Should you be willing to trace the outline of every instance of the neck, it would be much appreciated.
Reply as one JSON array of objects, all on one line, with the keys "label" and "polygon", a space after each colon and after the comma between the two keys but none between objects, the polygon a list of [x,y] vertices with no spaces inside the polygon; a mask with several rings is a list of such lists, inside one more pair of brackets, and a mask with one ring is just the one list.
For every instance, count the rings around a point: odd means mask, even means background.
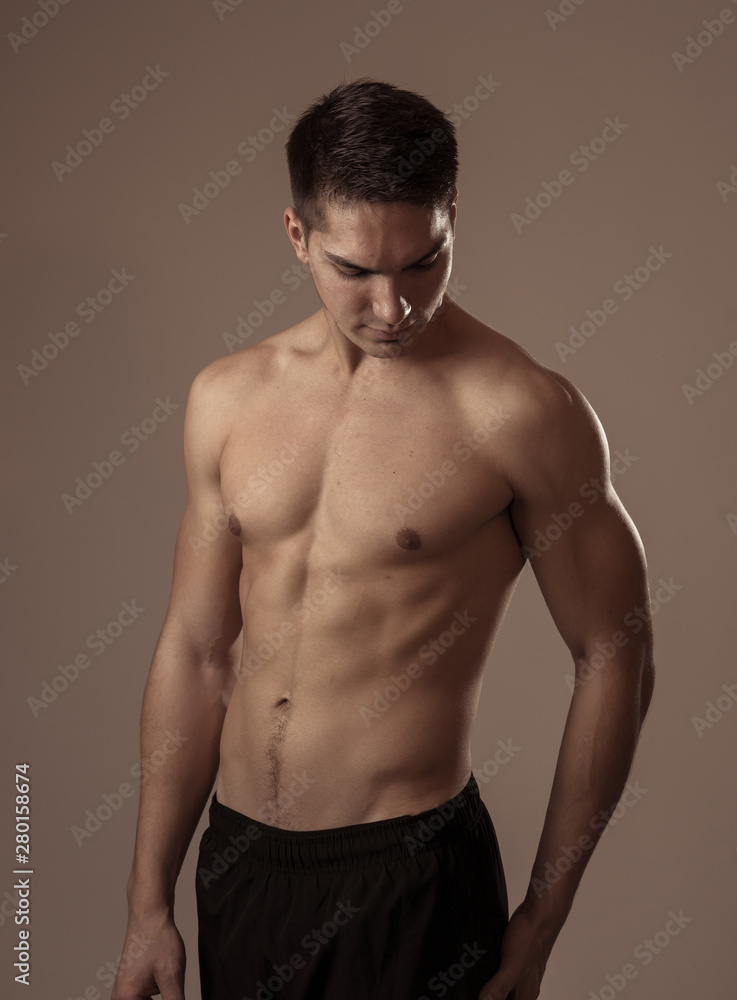
[{"label": "neck", "polygon": [[361,374],[384,379],[391,377],[392,370],[403,372],[416,367],[453,349],[456,324],[459,308],[446,294],[441,304],[425,327],[411,328],[409,340],[404,345],[376,342],[371,346],[376,353],[370,353],[346,337],[323,309],[315,317],[318,324],[320,349],[326,360],[337,373],[348,378]]}]

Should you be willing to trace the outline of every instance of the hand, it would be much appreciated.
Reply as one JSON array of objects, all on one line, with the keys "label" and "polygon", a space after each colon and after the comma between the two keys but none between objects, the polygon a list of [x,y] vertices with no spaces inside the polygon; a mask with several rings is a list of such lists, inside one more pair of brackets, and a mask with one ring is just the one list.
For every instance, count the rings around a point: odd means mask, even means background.
[{"label": "hand", "polygon": [[123,953],[110,1000],[148,1000],[152,997],[160,994],[163,1000],[184,1000],[184,978],[186,959],[183,941],[171,917],[167,914],[129,919],[124,945]]},{"label": "hand", "polygon": [[539,996],[542,977],[557,934],[552,934],[540,928],[539,922],[534,921],[523,901],[512,915],[502,938],[501,951],[501,964],[496,974],[483,985],[478,1000],[534,1000]]}]

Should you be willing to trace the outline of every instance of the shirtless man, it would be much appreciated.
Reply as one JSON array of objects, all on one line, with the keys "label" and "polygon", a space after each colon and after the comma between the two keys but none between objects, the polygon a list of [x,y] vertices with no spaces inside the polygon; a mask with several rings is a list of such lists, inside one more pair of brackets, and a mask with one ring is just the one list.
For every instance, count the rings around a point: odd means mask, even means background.
[{"label": "shirtless man", "polygon": [[[142,786],[125,952],[138,956],[119,971],[112,1000],[183,999],[185,953],[172,916],[176,878],[216,778],[209,825],[200,843],[197,884],[203,1000],[416,1000],[423,997],[535,1000],[547,961],[603,825],[594,818],[614,809],[626,781],[654,684],[650,622],[636,635],[621,631],[628,611],[649,607],[644,553],[636,530],[611,486],[606,438],[590,405],[572,383],[541,365],[510,339],[472,317],[447,296],[455,228],[457,156],[453,126],[419,95],[365,79],[338,87],[297,121],[287,147],[294,206],[285,211],[286,230],[300,261],[309,266],[323,308],[294,327],[211,363],[192,381],[183,441],[189,496],[176,545],[171,599],[142,704],[142,756],[151,755],[169,729],[185,737],[175,755]],[[485,665],[517,580],[528,559],[557,628],[572,654],[577,678],[527,895],[510,916],[495,833],[471,771],[470,741]]]}]

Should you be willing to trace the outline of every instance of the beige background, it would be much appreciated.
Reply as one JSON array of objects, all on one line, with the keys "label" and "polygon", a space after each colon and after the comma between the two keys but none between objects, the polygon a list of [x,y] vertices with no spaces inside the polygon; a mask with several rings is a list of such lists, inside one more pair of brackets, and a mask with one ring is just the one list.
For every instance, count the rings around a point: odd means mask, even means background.
[{"label": "beige background", "polygon": [[[120,956],[126,917],[124,888],[132,854],[137,797],[129,798],[79,846],[72,832],[126,781],[137,791],[138,723],[143,686],[168,602],[174,540],[186,497],[181,440],[186,393],[196,372],[229,349],[222,336],[278,288],[286,297],[251,339],[269,335],[314,311],[318,302],[309,281],[292,290],[282,276],[296,262],[280,220],[289,197],[282,131],[249,163],[236,146],[268,125],[276,108],[294,116],[342,79],[368,75],[419,91],[443,109],[468,101],[459,130],[461,174],[454,275],[459,304],[577,383],[599,414],[610,441],[631,463],[615,483],[646,544],[653,593],[668,580],[671,595],[656,617],[657,688],[631,778],[638,791],[597,848],[547,970],[543,1000],[732,998],[737,844],[734,803],[735,701],[734,612],[737,499],[732,467],[737,366],[714,361],[737,337],[735,286],[737,151],[734,129],[737,4],[734,0],[563,1],[557,20],[542,1],[407,0],[368,45],[347,58],[341,47],[372,19],[370,2],[285,3],[127,2],[68,0],[46,23],[35,0],[4,0],[3,33],[37,32],[25,42],[2,41],[2,205],[4,485],[1,604],[5,641],[0,929],[2,994],[42,999],[110,996],[103,968]],[[491,658],[472,744],[474,767],[500,839],[513,907],[523,894],[536,847],[569,698],[570,659],[527,567]],[[31,763],[33,798],[32,987],[13,983],[12,764]],[[192,849],[180,880],[176,914],[188,947],[187,1000],[198,998]],[[243,170],[188,223],[178,207],[235,158]],[[567,167],[575,180],[520,233],[512,217]],[[125,460],[69,514],[62,499],[116,448]],[[564,358],[557,346],[609,297],[619,310]],[[59,180],[52,167],[106,116],[115,127]],[[124,268],[134,277],[89,324],[75,310]],[[679,68],[673,56],[724,9],[731,20],[701,54]],[[626,301],[614,286],[661,246],[671,257]],[[85,642],[133,601],[143,610],[99,656]],[[569,157],[603,132],[606,117],[627,126],[582,173]],[[143,81],[149,65],[168,74],[124,120],[110,105]],[[153,413],[158,397],[177,406],[135,452],[120,437]],[[30,702],[83,651],[92,662],[43,709]],[[32,376],[22,369],[75,317],[81,332]],[[683,389],[711,364],[716,379],[689,402]],[[475,89],[489,76],[501,85],[473,111]],[[676,937],[664,932],[671,909],[690,919]],[[493,764],[500,739],[519,748],[503,767]],[[611,985],[628,962],[637,972],[622,988]],[[699,734],[693,718],[713,720]]]}]

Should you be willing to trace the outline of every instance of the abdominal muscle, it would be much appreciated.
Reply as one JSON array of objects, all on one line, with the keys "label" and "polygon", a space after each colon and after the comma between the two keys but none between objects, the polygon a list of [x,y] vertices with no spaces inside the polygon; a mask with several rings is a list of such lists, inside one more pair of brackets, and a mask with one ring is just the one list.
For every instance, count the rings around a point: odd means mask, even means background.
[{"label": "abdominal muscle", "polygon": [[328,829],[422,812],[450,799],[464,787],[471,773],[470,740],[486,659],[523,563],[502,518],[471,551],[464,551],[387,572],[369,572],[312,556],[306,566],[286,550],[242,581],[241,592],[245,629],[242,658],[223,725],[217,795],[220,803],[271,826],[292,830]]}]

